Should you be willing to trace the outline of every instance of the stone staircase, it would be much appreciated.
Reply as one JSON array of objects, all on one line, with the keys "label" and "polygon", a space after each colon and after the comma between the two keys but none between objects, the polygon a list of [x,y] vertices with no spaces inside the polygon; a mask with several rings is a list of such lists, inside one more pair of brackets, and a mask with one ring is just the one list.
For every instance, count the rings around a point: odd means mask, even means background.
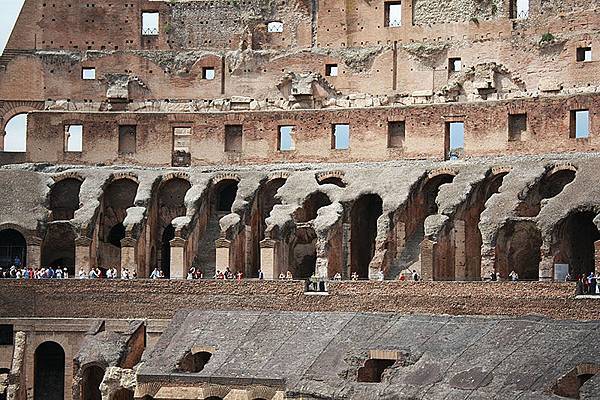
[{"label": "stone staircase", "polygon": [[0,67],[4,67],[5,68],[12,60],[18,56],[23,55],[29,55],[34,54],[35,50],[17,49],[5,49],[1,56],[0,57]]}]

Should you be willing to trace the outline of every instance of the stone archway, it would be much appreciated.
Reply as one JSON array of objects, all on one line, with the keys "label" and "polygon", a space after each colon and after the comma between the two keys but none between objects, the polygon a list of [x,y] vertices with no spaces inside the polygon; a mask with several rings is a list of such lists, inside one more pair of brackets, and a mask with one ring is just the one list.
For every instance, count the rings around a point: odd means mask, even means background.
[{"label": "stone archway", "polygon": [[3,152],[16,152],[21,153],[26,152],[27,132],[27,113],[20,113],[12,116],[4,126],[4,131]]},{"label": "stone archway", "polygon": [[79,197],[80,189],[82,184],[81,180],[73,178],[65,178],[53,184],[48,197],[49,203],[49,207],[51,211],[51,218],[53,221],[64,220],[70,220],[74,218],[75,211],[80,208]]},{"label": "stone archway", "polygon": [[350,273],[357,273],[359,278],[364,279],[369,278],[369,265],[375,253],[375,241],[377,234],[377,221],[383,212],[383,203],[381,197],[376,194],[367,194],[359,197],[352,205],[350,213]]},{"label": "stone archway", "polygon": [[36,349],[34,355],[34,400],[64,400],[65,363],[65,353],[62,347],[56,342],[48,341],[39,345]]},{"label": "stone archway", "polygon": [[596,213],[592,211],[579,211],[571,214],[557,224],[554,229],[552,235],[552,253],[554,257],[554,263],[559,264],[568,264],[570,273],[572,277],[587,274],[595,270],[595,251],[594,242],[600,240],[600,233],[594,223]]},{"label": "stone archway", "polygon": [[540,249],[542,244],[542,237],[540,232],[534,222],[526,221],[509,223],[500,229],[497,236],[495,254],[495,269],[503,279],[507,279],[510,272],[514,270],[518,275],[520,280],[539,280],[539,266],[541,259]]},{"label": "stone archway", "polygon": [[86,367],[83,371],[82,378],[82,388],[81,393],[82,395],[81,400],[102,400],[102,394],[100,390],[100,385],[104,377],[105,371],[102,367],[95,365],[91,365]]},{"label": "stone archway", "polygon": [[13,265],[17,266],[22,265],[26,265],[27,247],[26,241],[23,235],[18,231],[11,228],[0,231],[0,267],[10,267]]}]

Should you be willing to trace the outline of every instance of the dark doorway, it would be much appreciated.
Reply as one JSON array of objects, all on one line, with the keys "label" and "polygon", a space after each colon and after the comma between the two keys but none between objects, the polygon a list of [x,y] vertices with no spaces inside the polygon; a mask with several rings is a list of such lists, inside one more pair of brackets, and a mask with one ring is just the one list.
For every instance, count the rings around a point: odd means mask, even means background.
[{"label": "dark doorway", "polygon": [[99,388],[102,381],[105,373],[104,369],[98,366],[89,366],[85,368],[83,375],[82,386],[83,387],[82,394],[83,395],[82,400],[102,400],[102,395]]},{"label": "dark doorway", "polygon": [[5,267],[9,267],[13,265],[17,266],[22,265],[26,265],[26,241],[22,234],[13,229],[7,229],[0,231],[0,266]]},{"label": "dark doorway", "polygon": [[571,276],[586,275],[594,270],[595,251],[594,242],[600,239],[600,233],[593,221],[596,214],[596,212],[586,211],[572,214],[559,224],[555,230],[553,236],[553,250],[555,263],[560,263],[569,264],[569,271]]},{"label": "dark doorway", "polygon": [[65,355],[64,351],[60,345],[54,342],[44,342],[37,347],[34,356],[34,400],[64,400],[65,361]]},{"label": "dark doorway", "polygon": [[82,181],[74,178],[68,178],[56,182],[51,188],[49,196],[50,209],[52,213],[52,221],[63,220],[70,220],[74,218],[74,213],[79,207],[79,194]]},{"label": "dark doorway", "polygon": [[369,265],[375,253],[375,241],[377,233],[377,220],[382,214],[382,199],[377,194],[367,194],[360,197],[353,203],[350,215],[351,223],[351,273],[357,272],[359,278],[365,279],[369,277]]},{"label": "dark doorway", "polygon": [[363,367],[359,368],[358,373],[358,382],[377,383],[382,382],[382,376],[385,370],[395,364],[396,360],[380,359],[370,359],[365,362]]},{"label": "dark doorway", "polygon": [[162,235],[161,244],[161,268],[164,274],[165,278],[170,278],[170,241],[175,238],[175,229],[171,223],[164,230]]},{"label": "dark doorway", "polygon": [[114,225],[109,232],[108,236],[106,241],[116,247],[121,248],[121,240],[126,237],[125,236],[125,228],[123,224],[121,223],[117,223],[119,224]]},{"label": "dark doorway", "polygon": [[134,400],[134,392],[130,390],[123,388],[122,388],[115,392],[111,398],[111,400]]},{"label": "dark doorway", "polygon": [[238,182],[234,180],[227,180],[219,182],[215,190],[216,194],[216,199],[217,211],[222,212],[230,212],[236,196],[238,188]]}]

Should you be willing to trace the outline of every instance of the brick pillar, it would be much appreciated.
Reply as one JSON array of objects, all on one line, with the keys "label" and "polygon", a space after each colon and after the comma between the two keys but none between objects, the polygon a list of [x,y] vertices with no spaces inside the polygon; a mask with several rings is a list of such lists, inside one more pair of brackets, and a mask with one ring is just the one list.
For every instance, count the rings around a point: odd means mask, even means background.
[{"label": "brick pillar", "polygon": [[481,278],[485,280],[489,277],[491,273],[495,270],[495,248],[491,247],[484,246],[482,249],[481,268]]},{"label": "brick pillar", "polygon": [[406,244],[406,240],[405,223],[403,222],[398,222],[395,229],[396,245],[396,251],[395,258],[398,258],[401,254],[404,249]]},{"label": "brick pillar", "polygon": [[595,249],[595,272],[596,274],[600,274],[600,240],[599,240],[594,243]]},{"label": "brick pillar", "polygon": [[30,266],[36,268],[41,266],[41,249],[42,239],[37,237],[29,238],[27,245],[27,252],[26,256],[27,258],[26,262],[26,266]]},{"label": "brick pillar", "polygon": [[434,252],[435,242],[429,239],[425,238],[420,245],[421,271],[421,276],[422,280],[427,281],[434,281]]},{"label": "brick pillar", "polygon": [[80,237],[75,240],[75,276],[78,276],[79,269],[82,267],[87,274],[90,270],[90,248],[92,241],[89,237]]},{"label": "brick pillar", "polygon": [[260,249],[261,269],[264,275],[264,279],[277,279],[279,274],[279,270],[277,260],[277,241],[272,239],[265,239],[260,242]]},{"label": "brick pillar", "polygon": [[233,271],[236,269],[231,268],[230,261],[230,254],[231,240],[220,238],[215,241],[215,250],[216,254],[215,263],[216,270],[224,271],[228,266]]},{"label": "brick pillar", "polygon": [[130,237],[126,237],[121,240],[121,260],[120,267],[122,272],[124,268],[128,268],[130,272],[137,269],[137,264],[135,255],[136,253],[137,239]]},{"label": "brick pillar", "polygon": [[[244,239],[245,237],[244,256],[244,267],[242,272],[244,273],[244,277],[249,278],[255,278],[255,276],[251,276],[251,272],[254,266],[256,268],[258,267],[254,265],[256,259],[255,254],[256,250],[254,246],[252,227],[249,225],[245,225],[244,232],[245,232]],[[258,232],[255,234],[258,235]]]},{"label": "brick pillar", "polygon": [[187,277],[187,274],[185,260],[185,249],[186,243],[185,239],[180,237],[176,237],[170,241],[170,279],[182,279]]},{"label": "brick pillar", "polygon": [[454,273],[455,277],[454,279],[458,281],[462,281],[466,280],[467,276],[466,253],[465,230],[465,222],[462,220],[455,220],[453,233],[454,237],[455,257],[454,261],[455,263]]},{"label": "brick pillar", "polygon": [[[540,250],[541,254],[541,260],[539,266],[539,281],[550,281],[554,280],[554,258],[549,249],[544,249],[543,246]],[[504,277],[507,279],[509,277]]]},{"label": "brick pillar", "polygon": [[351,275],[351,227],[349,223],[344,223],[342,226],[342,275],[345,279],[349,279]]}]

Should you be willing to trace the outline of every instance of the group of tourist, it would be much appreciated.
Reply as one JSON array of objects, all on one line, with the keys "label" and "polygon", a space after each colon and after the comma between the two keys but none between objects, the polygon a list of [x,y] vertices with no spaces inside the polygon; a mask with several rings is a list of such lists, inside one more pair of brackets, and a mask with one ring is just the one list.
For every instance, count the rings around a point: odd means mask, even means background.
[{"label": "group of tourist", "polygon": [[4,268],[0,267],[0,278],[23,279],[67,279],[69,275],[67,268],[56,267],[38,268],[17,267],[13,265],[9,268]]},{"label": "group of tourist", "polygon": [[585,275],[581,275],[576,277],[576,295],[600,295],[600,285],[597,283],[600,282],[600,273],[594,274],[594,272],[590,272],[587,276]]},{"label": "group of tourist", "polygon": [[128,268],[125,267],[121,270],[120,277],[117,268],[113,267],[103,270],[97,267],[95,268],[91,268],[88,273],[84,268],[80,268],[78,274],[78,279],[104,279],[102,278],[111,279],[121,279],[125,280],[137,278],[137,272],[133,268],[131,272]]}]

